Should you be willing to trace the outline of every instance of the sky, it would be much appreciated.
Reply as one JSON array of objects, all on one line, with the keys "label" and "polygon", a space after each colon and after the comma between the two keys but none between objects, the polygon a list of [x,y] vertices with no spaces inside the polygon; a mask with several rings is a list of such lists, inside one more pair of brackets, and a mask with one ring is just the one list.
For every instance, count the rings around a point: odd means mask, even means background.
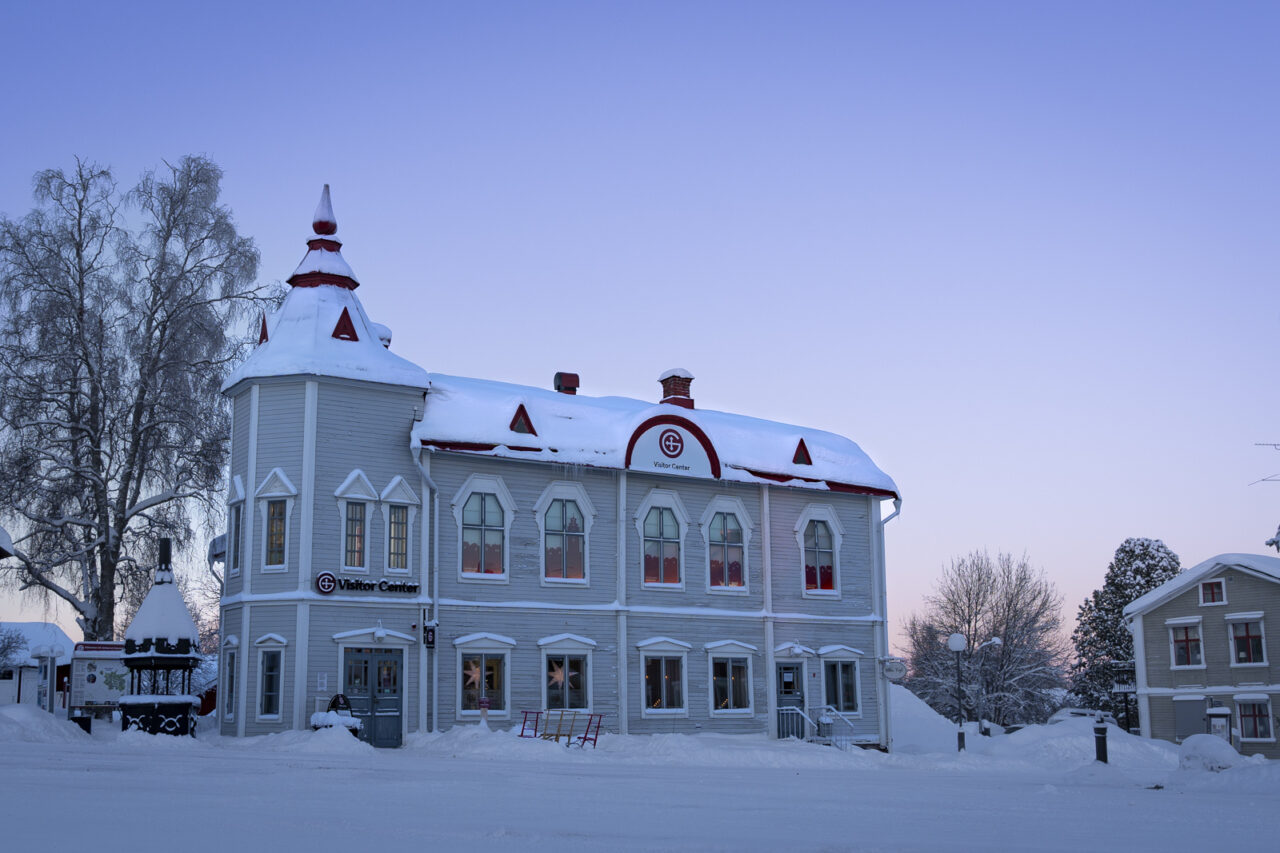
[{"label": "sky", "polygon": [[[895,627],[920,604],[946,563],[977,548],[1025,555],[1057,584],[1068,624],[1126,536],[1162,538],[1188,566],[1221,552],[1263,553],[1280,520],[1280,481],[1280,451],[1280,403],[1272,396],[1280,213],[1280,6],[1273,3],[1084,2],[302,3],[222,3],[212,10],[178,3],[0,5],[0,77],[9,82],[0,116],[0,214],[18,217],[31,208],[31,175],[82,158],[111,166],[121,184],[190,152],[207,155],[224,168],[223,200],[262,251],[261,277],[282,282],[300,261],[321,184],[330,183],[341,236],[369,316],[394,328],[394,350],[432,371],[549,387],[556,370],[580,373],[583,393],[658,400],[658,374],[674,366],[691,370],[696,405],[826,429],[853,438],[900,486],[904,509],[886,530],[890,617]],[[0,599],[0,619],[40,619],[42,610]]]}]

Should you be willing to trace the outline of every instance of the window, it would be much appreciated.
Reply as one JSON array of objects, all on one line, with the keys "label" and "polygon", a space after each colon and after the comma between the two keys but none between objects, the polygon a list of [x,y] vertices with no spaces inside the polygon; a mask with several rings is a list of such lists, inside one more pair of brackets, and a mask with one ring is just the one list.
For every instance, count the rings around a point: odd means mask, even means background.
[{"label": "window", "polygon": [[643,576],[645,584],[680,584],[680,528],[671,509],[664,507],[652,507],[646,515],[644,529],[644,563]]},{"label": "window", "polygon": [[720,657],[712,659],[713,707],[714,711],[750,710],[751,706],[749,664],[749,658],[727,658]]},{"label": "window", "polygon": [[1200,597],[1202,605],[1221,604],[1226,603],[1225,594],[1225,586],[1222,579],[1214,579],[1216,580],[1205,581],[1200,584]]},{"label": "window", "polygon": [[258,649],[258,697],[257,718],[261,720],[281,720],[283,671],[283,656],[286,639],[278,634],[268,634],[257,639],[254,644]]},{"label": "window", "polygon": [[751,535],[751,523],[742,500],[721,494],[711,500],[701,519],[701,529],[704,540],[707,544],[707,588],[709,592],[741,594],[747,592],[749,582],[746,549]]},{"label": "window", "polygon": [[390,505],[388,509],[389,513],[389,523],[387,568],[393,570],[408,571],[408,507],[403,505]]},{"label": "window", "polygon": [[1200,630],[1200,625],[1185,625],[1170,628],[1173,648],[1173,667],[1197,667],[1203,665],[1201,649]]},{"label": "window", "polygon": [[297,491],[281,468],[274,468],[257,488],[255,498],[258,502],[263,520],[262,553],[262,573],[287,572],[289,559],[288,521]]},{"label": "window", "polygon": [[272,500],[267,503],[266,566],[283,566],[285,562],[286,530],[287,504],[285,500]]},{"label": "window", "polygon": [[1236,699],[1239,716],[1239,723],[1241,740],[1274,740],[1269,699],[1262,697],[1257,699],[1245,700],[1238,698]]},{"label": "window", "polygon": [[588,657],[581,655],[547,654],[545,658],[546,696],[546,706],[548,710],[563,709],[574,709],[583,710],[588,708],[587,687]]},{"label": "window", "polygon": [[516,644],[511,638],[489,633],[477,633],[455,639],[454,643],[458,650],[458,709],[460,717],[479,718],[481,709],[481,699],[488,699],[489,716],[503,718],[509,717],[510,687],[508,675],[510,651]]},{"label": "window", "polygon": [[237,651],[234,637],[229,637],[225,645],[223,669],[223,687],[222,694],[218,698],[218,704],[222,707],[224,719],[231,720],[235,719],[236,705]]},{"label": "window", "polygon": [[1262,623],[1260,617],[1255,619],[1246,619],[1230,622],[1232,655],[1232,665],[1266,664]]},{"label": "window", "polygon": [[554,499],[545,513],[544,556],[545,577],[550,580],[580,580],[584,578],[585,562],[585,530],[583,516],[576,502],[572,500]]},{"label": "window", "polygon": [[839,556],[843,534],[843,530],[833,507],[826,505],[809,505],[797,520],[795,531],[803,566],[802,577],[802,592],[807,597],[838,597],[840,593]]},{"label": "window", "polygon": [[824,664],[824,684],[826,704],[832,706],[835,710],[846,713],[855,713],[859,712],[857,662],[849,660],[826,660]]},{"label": "window", "polygon": [[7,680],[14,680],[14,669],[0,669],[0,681]]},{"label": "window", "polygon": [[366,512],[367,503],[362,502],[347,502],[346,507],[344,561],[344,566],[352,568],[365,568]]},{"label": "window", "polygon": [[515,510],[514,501],[500,479],[481,475],[471,475],[455,498],[452,506],[459,526],[460,550],[459,577],[463,580],[480,580],[505,582],[508,578],[508,559],[506,540]]},{"label": "window", "polygon": [[684,697],[687,693],[685,680],[686,672],[685,662],[690,645],[679,641],[659,637],[650,639],[637,644],[641,651],[641,666],[643,709],[644,715],[687,715]]},{"label": "window", "polygon": [[386,573],[408,574],[412,569],[411,546],[414,520],[420,501],[403,477],[396,475],[379,497],[383,519],[385,563]]},{"label": "window", "polygon": [[243,504],[236,504],[231,507],[229,555],[229,571],[231,575],[239,575],[242,566],[241,547],[243,532]]}]

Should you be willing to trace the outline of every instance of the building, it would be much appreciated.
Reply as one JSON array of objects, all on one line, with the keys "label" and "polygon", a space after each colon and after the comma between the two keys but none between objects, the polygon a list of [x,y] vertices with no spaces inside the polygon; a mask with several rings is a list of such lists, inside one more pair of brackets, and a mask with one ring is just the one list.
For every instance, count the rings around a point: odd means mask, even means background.
[{"label": "building", "polygon": [[1266,632],[1267,615],[1280,614],[1280,558],[1243,554],[1222,554],[1200,563],[1135,600],[1124,609],[1125,622],[1134,639],[1138,702],[1142,735],[1178,742],[1195,733],[1215,733],[1228,738],[1240,752],[1280,758],[1276,742],[1276,703],[1280,686],[1275,663],[1280,647]]},{"label": "building", "polygon": [[43,656],[51,653],[56,662],[54,667],[55,677],[54,708],[64,708],[62,699],[74,644],[58,625],[46,622],[0,622],[0,629],[17,631],[25,642],[25,648],[12,659],[0,662],[0,704],[30,704],[49,709],[49,657]]},{"label": "building", "polygon": [[662,396],[652,401],[578,395],[579,376],[559,372],[550,390],[429,373],[390,351],[390,330],[370,320],[355,293],[359,283],[342,257],[326,186],[303,259],[279,312],[261,322],[258,347],[223,385],[234,410],[222,627],[222,732],[254,735],[301,727],[339,691],[347,696],[375,745],[397,745],[407,733],[487,720],[496,726],[520,725],[523,710],[568,709],[604,714],[606,732],[807,732],[815,720],[852,742],[889,747],[883,524],[897,512],[898,488],[853,442],[830,433],[695,408],[689,372],[674,369],[661,375]]}]

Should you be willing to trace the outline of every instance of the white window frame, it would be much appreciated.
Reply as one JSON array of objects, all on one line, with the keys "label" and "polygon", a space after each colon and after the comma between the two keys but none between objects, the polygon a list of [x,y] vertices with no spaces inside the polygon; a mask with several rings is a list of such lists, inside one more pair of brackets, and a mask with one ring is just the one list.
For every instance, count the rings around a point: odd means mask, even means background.
[{"label": "white window frame", "polygon": [[[285,695],[285,653],[287,646],[287,640],[279,634],[270,633],[256,639],[253,644],[257,650],[257,692],[255,704],[255,720],[263,722],[280,722],[284,720]],[[279,694],[278,698],[279,710],[273,714],[262,713],[264,689],[264,669],[263,665],[265,656],[270,653],[278,653],[280,662],[279,671]]]},{"label": "white window frame", "polygon": [[[709,716],[717,718],[752,718],[755,713],[755,688],[754,659],[758,654],[758,647],[735,640],[724,640],[708,643],[703,646],[707,656],[707,699]],[[747,708],[717,709],[715,703],[714,665],[716,659],[733,660],[743,658],[747,660],[747,688],[748,704]]]},{"label": "white window frame", "polygon": [[[638,697],[643,717],[648,718],[675,717],[689,717],[688,671],[688,653],[692,648],[691,644],[667,637],[654,637],[638,642],[636,646],[640,653],[639,680],[639,690]],[[679,708],[649,709],[646,702],[645,673],[647,660],[651,658],[670,658],[677,657],[681,659],[681,697],[683,706]]]},{"label": "white window frame", "polygon": [[479,632],[454,639],[456,680],[455,699],[455,713],[459,720],[480,720],[482,713],[480,709],[464,710],[462,705],[464,680],[462,662],[464,654],[502,655],[503,659],[503,710],[488,710],[488,719],[509,719],[511,715],[511,651],[517,646],[514,639],[493,633]]},{"label": "white window frame", "polygon": [[[1233,668],[1248,668],[1269,666],[1269,660],[1266,645],[1264,611],[1232,613],[1224,615],[1227,634],[1229,665]],[[1257,622],[1259,626],[1263,659],[1257,662],[1236,663],[1236,648],[1234,630],[1235,623]]]},{"label": "white window frame", "polygon": [[[334,492],[336,498],[339,521],[338,545],[339,549],[338,564],[341,572],[356,574],[368,574],[370,570],[370,528],[373,516],[370,505],[377,502],[378,496],[367,476],[359,469],[354,469]],[[364,504],[364,527],[362,539],[362,566],[347,565],[347,520],[348,506],[352,504]]]},{"label": "white window frame", "polygon": [[[1215,578],[1206,578],[1199,581],[1197,585],[1197,593],[1200,606],[1206,606],[1210,607],[1223,606],[1228,603],[1226,593],[1227,586],[1225,577],[1217,577]],[[1221,601],[1209,602],[1204,601],[1203,586],[1210,583],[1220,583],[1223,597]]]},{"label": "white window frame", "polygon": [[862,661],[864,655],[862,650],[843,645],[831,645],[818,649],[820,687],[822,699],[821,705],[834,707],[834,702],[827,694],[826,663],[854,662],[854,687],[857,704],[857,711],[838,711],[839,714],[847,718],[861,718],[863,714],[864,702],[861,689]]},{"label": "white window frame", "polygon": [[[298,491],[281,468],[276,467],[270,472],[255,492],[255,496],[262,518],[261,531],[261,573],[283,573],[288,571],[290,559],[290,540],[292,512]],[[283,563],[268,565],[267,561],[269,534],[269,525],[268,504],[273,500],[285,500],[285,512],[284,549]]]},{"label": "white window frame", "polygon": [[[458,581],[465,583],[510,584],[510,531],[516,512],[515,501],[501,477],[472,473],[452,499],[451,509],[455,518],[457,538],[457,557],[456,564]],[[467,573],[463,571],[463,509],[467,500],[473,493],[485,493],[494,494],[503,510],[503,570],[501,574]]]},{"label": "white window frame", "polygon": [[[1178,671],[1201,670],[1206,669],[1206,662],[1208,657],[1204,632],[1200,616],[1165,619],[1167,629],[1170,669]],[[1176,665],[1176,653],[1173,634],[1173,629],[1192,627],[1194,626],[1198,628],[1201,653],[1201,660],[1200,664]]]},{"label": "white window frame", "polygon": [[[1270,694],[1237,694],[1232,697],[1235,707],[1235,720],[1241,743],[1276,743],[1276,721],[1273,715],[1271,698]],[[1244,735],[1243,720],[1240,706],[1243,704],[1265,704],[1271,736],[1266,738],[1246,738]]]},{"label": "white window frame", "polygon": [[[590,556],[591,530],[596,511],[581,483],[569,481],[553,481],[544,490],[534,506],[535,520],[539,530],[539,568],[540,582],[542,586],[573,586],[588,587],[590,583]],[[548,578],[546,574],[546,539],[545,514],[554,500],[571,500],[575,502],[583,517],[584,556],[583,579],[558,578]]]},{"label": "white window frame", "polygon": [[587,704],[585,708],[573,709],[582,713],[591,713],[594,703],[593,681],[594,673],[593,653],[597,645],[595,641],[583,636],[566,633],[541,638],[538,642],[540,649],[541,708],[549,710],[560,710],[549,708],[547,696],[547,681],[546,677],[548,658],[552,656],[571,656],[584,657],[586,661],[586,677],[585,692]]},{"label": "white window frame", "polygon": [[[754,525],[742,499],[725,495],[718,495],[710,501],[699,522],[705,553],[705,576],[706,590],[709,594],[722,595],[748,595],[750,591],[750,574],[749,551]],[[711,582],[711,544],[709,536],[711,523],[715,515],[721,512],[731,514],[736,517],[743,534],[743,551],[742,568],[744,585],[740,587],[713,586]]]},{"label": "white window frame", "polygon": [[[232,496],[227,503],[228,512],[227,523],[227,577],[238,577],[244,565],[246,553],[244,546],[244,517],[246,508],[245,493],[243,481],[239,475],[232,475]],[[238,512],[240,517],[239,531],[236,530],[235,517]]]},{"label": "white window frame", "polygon": [[[668,489],[652,488],[640,504],[633,520],[639,537],[639,569],[638,578],[642,589],[664,591],[679,592],[685,589],[689,569],[686,557],[686,540],[691,520],[677,492]],[[678,545],[678,558],[680,578],[679,583],[647,583],[644,578],[644,562],[645,520],[650,510],[656,507],[671,509],[676,518],[679,530]],[[685,700],[686,708],[688,703],[687,696]]]},{"label": "white window frame", "polygon": [[[382,552],[384,556],[383,571],[390,575],[410,575],[413,571],[413,538],[416,515],[421,501],[402,476],[396,475],[380,495],[379,507],[383,522]],[[406,537],[406,566],[403,570],[391,567],[390,536],[391,524],[390,513],[392,505],[406,506],[407,510]]]},{"label": "white window frame", "polygon": [[[840,599],[842,595],[841,553],[844,531],[834,506],[827,504],[807,504],[799,516],[794,529],[799,556],[799,585],[803,598]],[[810,521],[822,521],[827,523],[832,536],[833,554],[833,590],[807,589],[805,582],[805,554],[804,533]]]},{"label": "white window frame", "polygon": [[222,707],[222,719],[230,722],[235,720],[238,698],[237,669],[240,651],[239,646],[239,638],[235,635],[228,635],[225,639],[223,645],[223,653],[221,665],[223,678],[217,703]]}]

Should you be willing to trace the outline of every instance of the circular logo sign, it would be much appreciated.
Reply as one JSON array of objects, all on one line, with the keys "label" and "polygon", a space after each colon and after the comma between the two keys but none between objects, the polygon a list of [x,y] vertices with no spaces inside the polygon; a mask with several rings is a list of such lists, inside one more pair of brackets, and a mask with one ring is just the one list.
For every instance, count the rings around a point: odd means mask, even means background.
[{"label": "circular logo sign", "polygon": [[884,676],[889,680],[893,682],[900,682],[907,674],[907,667],[904,661],[897,659],[888,659],[883,662],[882,669]]},{"label": "circular logo sign", "polygon": [[664,455],[669,458],[676,458],[682,454],[684,447],[684,440],[680,433],[674,429],[667,429],[660,434],[659,441],[659,448]]},{"label": "circular logo sign", "polygon": [[317,575],[315,583],[318,591],[322,594],[328,595],[334,592],[337,587],[337,579],[333,573],[329,572],[323,572]]}]

